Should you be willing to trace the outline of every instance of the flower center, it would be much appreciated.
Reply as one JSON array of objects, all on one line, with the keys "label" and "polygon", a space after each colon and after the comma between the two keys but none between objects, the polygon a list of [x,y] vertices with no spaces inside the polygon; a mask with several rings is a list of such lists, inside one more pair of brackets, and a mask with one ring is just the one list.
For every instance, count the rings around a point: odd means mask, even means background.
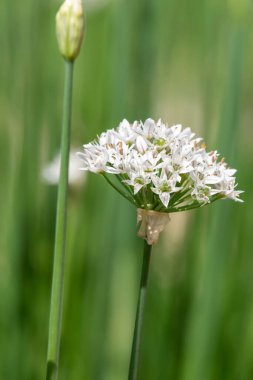
[{"label": "flower center", "polygon": [[135,183],[138,184],[139,184],[143,185],[144,183],[143,179],[140,177],[139,177],[135,179]]},{"label": "flower center", "polygon": [[171,187],[167,184],[169,183],[164,182],[164,184],[163,182],[159,188],[160,191],[163,192],[171,192]]}]

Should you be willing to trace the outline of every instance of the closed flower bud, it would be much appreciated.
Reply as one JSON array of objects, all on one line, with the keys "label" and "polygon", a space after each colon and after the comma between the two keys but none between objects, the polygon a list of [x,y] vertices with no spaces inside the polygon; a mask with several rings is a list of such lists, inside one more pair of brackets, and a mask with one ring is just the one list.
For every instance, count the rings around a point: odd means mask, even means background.
[{"label": "closed flower bud", "polygon": [[70,61],[74,61],[78,54],[80,50],[84,32],[84,16],[83,5],[81,0],[65,0],[65,1],[60,8],[56,16],[56,32],[58,43],[59,49],[64,58]]}]

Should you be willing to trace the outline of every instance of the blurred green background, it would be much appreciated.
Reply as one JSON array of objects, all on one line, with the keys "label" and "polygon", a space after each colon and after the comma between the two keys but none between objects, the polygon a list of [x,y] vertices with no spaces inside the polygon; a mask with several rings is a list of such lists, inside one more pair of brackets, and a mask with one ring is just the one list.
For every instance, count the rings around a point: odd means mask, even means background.
[{"label": "blurred green background", "polygon": [[[77,150],[105,129],[117,126],[122,119],[161,118],[170,124],[181,123],[204,137],[209,150],[218,149],[231,166],[238,169],[239,188],[245,190],[244,204],[225,201],[194,211],[171,216],[171,221],[153,252],[141,353],[139,380],[253,380],[253,274],[252,229],[253,202],[252,105],[253,96],[252,75],[253,63],[252,2],[248,0],[90,0],[85,2],[87,26],[85,42],[75,66],[72,136],[72,146]],[[0,216],[0,380],[36,380],[45,378],[45,370],[53,254],[56,195],[57,189],[43,181],[41,171],[59,151],[63,89],[64,65],[56,46],[54,19],[60,1],[2,1],[0,7],[1,68],[0,73],[0,139],[1,155]],[[142,242],[136,236],[136,211],[98,176],[88,174],[81,185],[70,184],[68,211],[67,258],[65,285],[62,341],[60,359],[60,380],[125,380],[127,376],[140,273]]]}]

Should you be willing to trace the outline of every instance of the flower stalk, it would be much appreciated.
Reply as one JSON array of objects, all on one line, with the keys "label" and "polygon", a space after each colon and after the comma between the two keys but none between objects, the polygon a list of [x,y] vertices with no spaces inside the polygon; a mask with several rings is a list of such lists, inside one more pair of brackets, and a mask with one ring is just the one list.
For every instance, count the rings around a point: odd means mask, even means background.
[{"label": "flower stalk", "polygon": [[145,304],[147,289],[148,278],[150,261],[152,248],[152,245],[149,245],[144,239],[144,245],[143,258],[141,278],[140,283],[138,300],[136,316],[135,323],[134,333],[132,345],[131,356],[129,369],[128,380],[137,380],[137,374],[139,362],[139,358],[141,337],[143,322]]},{"label": "flower stalk", "polygon": [[78,55],[80,50],[84,32],[84,14],[82,0],[65,0],[61,6],[56,16],[56,33],[59,50],[65,60],[65,78],[63,108],[63,112],[61,142],[61,153],[60,176],[59,180],[57,204],[55,242],[52,287],[51,296],[47,358],[46,380],[57,380],[58,376],[58,370],[61,330],[64,278],[65,256],[66,227],[67,221],[67,201],[68,179],[71,121],[72,99],[73,77],[74,61]]},{"label": "flower stalk", "polygon": [[65,84],[64,91],[63,114],[61,145],[61,164],[57,204],[56,224],[55,241],[54,256],[53,275],[51,297],[48,344],[47,359],[47,371],[46,380],[56,380],[58,377],[58,367],[62,314],[63,288],[64,277],[65,255],[66,226],[67,202],[68,174],[69,159],[70,139],[71,116],[72,100],[73,68],[74,63],[66,60],[65,63]]}]

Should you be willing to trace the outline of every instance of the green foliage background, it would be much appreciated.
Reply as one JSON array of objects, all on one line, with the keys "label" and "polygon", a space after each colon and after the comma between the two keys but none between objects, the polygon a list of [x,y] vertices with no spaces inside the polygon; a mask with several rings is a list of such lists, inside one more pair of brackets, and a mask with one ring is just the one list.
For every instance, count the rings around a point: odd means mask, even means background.
[{"label": "green foliage background", "polygon": [[[170,124],[181,123],[203,136],[209,150],[218,149],[230,164],[238,169],[239,187],[245,191],[243,204],[226,201],[191,212],[171,216],[171,222],[153,252],[141,355],[140,380],[168,379],[179,380],[247,380],[253,379],[253,275],[252,230],[253,201],[252,108],[253,91],[252,82],[253,57],[252,50],[252,3],[248,0],[134,0],[115,0],[94,9],[87,1],[87,25],[85,42],[75,66],[72,143],[77,150],[105,129],[117,126],[122,119],[161,118]],[[0,6],[0,115],[1,180],[0,191],[0,379],[17,380],[44,379],[45,372],[55,221],[56,187],[45,184],[41,178],[41,169],[59,151],[64,67],[57,50],[54,27],[54,17],[60,3],[56,1],[3,1]],[[88,175],[83,186],[70,188],[68,212],[67,261],[65,285],[62,343],[60,359],[60,380],[126,380],[128,368],[140,272],[142,242],[136,236],[136,211],[98,176]]]}]

